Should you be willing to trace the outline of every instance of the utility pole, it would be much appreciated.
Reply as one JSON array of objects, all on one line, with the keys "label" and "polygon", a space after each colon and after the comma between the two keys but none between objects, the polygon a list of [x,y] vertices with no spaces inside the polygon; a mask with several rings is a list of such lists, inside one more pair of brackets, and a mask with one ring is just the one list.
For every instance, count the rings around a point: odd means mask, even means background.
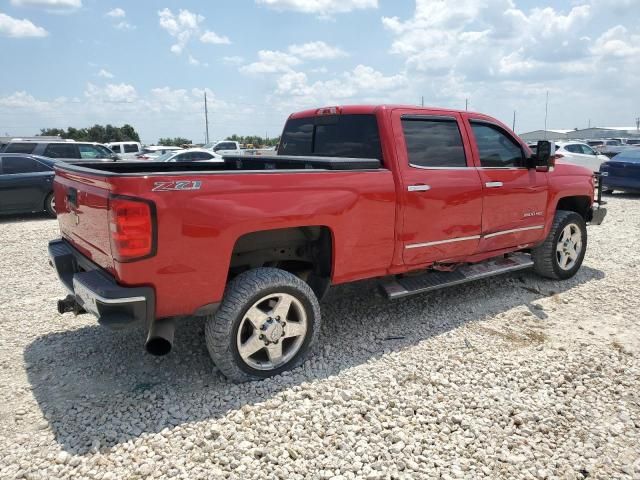
[{"label": "utility pole", "polygon": [[468,98],[466,98],[465,101],[465,111],[469,110],[468,109]]},{"label": "utility pole", "polygon": [[588,128],[591,128],[591,119],[588,119]]},{"label": "utility pole", "polygon": [[421,107],[424,107],[424,96],[421,96]]},{"label": "utility pole", "polygon": [[640,132],[640,117],[636,117],[636,129],[639,134]]},{"label": "utility pole", "polygon": [[545,112],[544,128],[544,132],[545,140],[547,139],[547,129],[548,109],[548,103],[549,93],[547,89],[546,93]]},{"label": "utility pole", "polygon": [[209,144],[209,130],[208,113],[207,98],[206,91],[205,89],[204,96],[204,100],[205,120],[205,128],[206,126],[205,135],[205,144]]},{"label": "utility pole", "polygon": [[514,109],[513,116],[512,131],[516,132],[515,131],[516,115],[516,111]]}]

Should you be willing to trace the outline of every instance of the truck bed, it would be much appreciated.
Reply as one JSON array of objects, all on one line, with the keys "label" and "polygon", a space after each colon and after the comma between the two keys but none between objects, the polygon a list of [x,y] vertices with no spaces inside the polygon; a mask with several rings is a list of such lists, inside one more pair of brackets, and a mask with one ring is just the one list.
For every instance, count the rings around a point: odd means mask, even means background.
[{"label": "truck bed", "polygon": [[173,174],[181,172],[206,172],[219,173],[244,171],[245,172],[253,171],[278,170],[294,171],[298,170],[335,171],[366,170],[376,170],[382,168],[380,160],[376,159],[310,156],[265,156],[253,157],[238,155],[223,156],[223,162],[151,162],[147,161],[129,162],[86,162],[81,165],[58,164],[59,168],[86,171],[90,170],[92,174],[108,176],[122,174],[128,175],[137,174],[143,175],[154,174]]}]

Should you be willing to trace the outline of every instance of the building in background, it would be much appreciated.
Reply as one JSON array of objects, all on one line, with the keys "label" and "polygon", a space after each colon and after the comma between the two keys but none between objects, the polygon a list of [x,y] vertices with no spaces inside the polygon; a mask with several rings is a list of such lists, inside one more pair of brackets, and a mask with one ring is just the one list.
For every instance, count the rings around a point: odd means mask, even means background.
[{"label": "building in background", "polygon": [[519,134],[520,138],[526,142],[535,142],[539,140],[566,140],[589,139],[616,138],[640,138],[640,132],[636,126],[631,127],[594,127],[582,129],[550,129],[545,132],[544,130],[536,130]]}]

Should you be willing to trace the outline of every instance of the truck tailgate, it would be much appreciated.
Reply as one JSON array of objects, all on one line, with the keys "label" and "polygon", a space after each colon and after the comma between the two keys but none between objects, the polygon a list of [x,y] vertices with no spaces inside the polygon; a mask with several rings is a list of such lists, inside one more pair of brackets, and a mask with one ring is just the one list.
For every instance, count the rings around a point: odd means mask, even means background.
[{"label": "truck tailgate", "polygon": [[59,225],[62,236],[81,252],[96,264],[115,274],[110,244],[108,209],[111,186],[108,179],[86,175],[80,175],[56,168],[56,175],[54,185],[55,198]]}]

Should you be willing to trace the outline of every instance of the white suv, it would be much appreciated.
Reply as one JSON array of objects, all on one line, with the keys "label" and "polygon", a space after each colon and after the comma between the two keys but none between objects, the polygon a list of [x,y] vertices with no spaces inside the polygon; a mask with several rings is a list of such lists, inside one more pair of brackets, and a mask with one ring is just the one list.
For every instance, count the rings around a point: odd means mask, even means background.
[{"label": "white suv", "polygon": [[602,163],[610,159],[606,156],[601,154],[585,143],[576,141],[561,141],[556,143],[556,155],[568,162],[589,168],[595,172],[598,172]]}]

